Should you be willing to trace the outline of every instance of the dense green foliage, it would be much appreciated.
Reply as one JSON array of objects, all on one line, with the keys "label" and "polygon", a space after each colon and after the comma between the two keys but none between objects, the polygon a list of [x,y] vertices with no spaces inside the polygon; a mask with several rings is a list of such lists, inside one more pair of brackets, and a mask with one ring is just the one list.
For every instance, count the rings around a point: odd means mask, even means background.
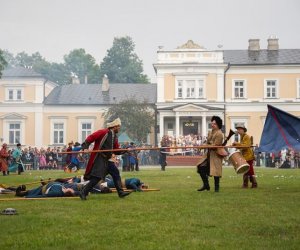
[{"label": "dense green foliage", "polygon": [[115,38],[113,42],[113,46],[107,52],[107,56],[103,60],[103,61],[100,65],[100,69],[102,77],[105,73],[111,81],[109,82],[118,83],[149,83],[147,76],[143,74],[143,66],[142,62],[134,52],[135,46],[134,42],[131,38],[127,36],[128,37]]},{"label": "dense green foliage", "polygon": [[74,74],[79,78],[81,84],[84,84],[86,80],[90,83],[99,83],[100,81],[100,76],[99,67],[96,63],[95,59],[89,54],[86,54],[85,50],[83,49],[76,49],[72,51],[69,54],[64,56],[64,58],[65,64],[68,70]]},{"label": "dense green foliage", "polygon": [[146,101],[142,103],[136,101],[134,97],[133,97],[114,105],[109,108],[108,112],[106,112],[104,116],[106,121],[110,121],[118,117],[121,119],[122,123],[121,132],[125,131],[128,135],[128,136],[136,141],[142,142],[146,142],[147,137],[155,123],[154,111],[154,107],[151,107]]},{"label": "dense green foliage", "polygon": [[129,37],[125,37],[121,38],[115,38],[112,48],[108,52],[107,56],[103,60],[100,67],[93,56],[89,54],[82,48],[73,50],[63,57],[64,61],[63,63],[49,62],[38,52],[29,55],[25,52],[20,52],[15,56],[8,51],[0,52],[0,72],[6,64],[3,63],[7,61],[9,67],[15,66],[32,67],[37,72],[41,74],[47,79],[60,85],[72,83],[72,77],[74,76],[78,77],[81,84],[88,83],[96,84],[101,82],[101,80],[104,74],[108,75],[110,82],[115,83],[148,83],[147,76],[142,74],[143,70],[142,62],[134,52],[134,41]]},{"label": "dense green foliage", "polygon": [[[7,201],[0,201],[0,210],[10,207],[17,209],[19,215],[9,216],[0,215],[0,249],[124,249],[145,249],[149,250],[188,249],[298,249],[300,242],[300,219],[299,215],[300,197],[299,185],[300,175],[299,169],[280,169],[256,168],[259,187],[255,189],[241,189],[242,177],[235,174],[233,168],[225,167],[219,194],[212,191],[197,192],[200,183],[199,178],[194,168],[168,168],[164,173],[153,167],[149,169],[143,169],[139,172],[124,172],[122,177],[135,176],[146,182],[152,188],[160,188],[159,192],[134,193],[123,199],[118,198],[116,194],[90,195],[87,201],[82,201],[78,198],[49,200]],[[6,177],[0,177],[0,183],[8,183],[15,184],[35,181],[42,177],[47,178],[71,176],[60,171],[27,171],[21,176],[13,175]],[[10,197],[2,194],[1,198]]]},{"label": "dense green foliage", "polygon": [[4,57],[3,51],[0,49],[0,77],[1,79],[3,69],[4,69],[7,64],[7,62]]}]

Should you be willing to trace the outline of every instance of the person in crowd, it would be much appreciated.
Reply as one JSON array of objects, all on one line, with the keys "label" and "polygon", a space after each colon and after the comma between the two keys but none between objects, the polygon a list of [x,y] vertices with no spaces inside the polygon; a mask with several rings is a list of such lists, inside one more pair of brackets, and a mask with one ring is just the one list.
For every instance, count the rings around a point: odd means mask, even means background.
[{"label": "person in crowd", "polygon": [[44,148],[41,148],[39,154],[39,169],[46,169],[47,165],[46,156],[46,152]]},{"label": "person in crowd", "polygon": [[40,161],[39,156],[40,154],[38,149],[36,146],[33,150],[33,169],[35,170],[39,170],[39,165],[40,167],[39,162]]},{"label": "person in crowd", "polygon": [[[219,154],[217,149],[208,149],[206,153],[198,164],[197,168],[203,183],[203,185],[198,191],[210,190],[210,187],[208,177],[213,175],[214,179],[215,192],[219,192],[219,187],[220,179],[222,175],[222,164],[224,156]],[[207,140],[207,144],[211,146],[221,146],[223,142],[224,136],[221,130],[223,124],[222,119],[218,116],[213,116],[211,119],[211,126],[212,130],[208,133]]]},{"label": "person in crowd", "polygon": [[4,142],[0,151],[0,170],[2,171],[3,175],[4,176],[9,175],[8,166],[8,159],[10,156],[8,150],[7,144],[5,143]]},{"label": "person in crowd", "polygon": [[[125,153],[121,155],[123,156],[121,156],[123,161],[121,162],[123,162],[122,167],[122,171],[129,171],[130,169],[129,153],[130,152],[125,151],[127,152],[123,152]],[[125,142],[122,146],[122,148],[127,149],[129,148],[129,142]]]},{"label": "person in crowd", "polygon": [[131,142],[129,146],[128,145],[128,149],[132,149],[126,153],[128,153],[130,169],[130,171],[139,171],[139,164],[137,154],[138,152],[135,150],[134,150],[136,147],[134,143],[135,142]]},{"label": "person in crowd", "polygon": [[248,188],[249,179],[252,184],[251,188],[257,188],[257,183],[254,171],[253,163],[255,159],[254,153],[252,147],[252,142],[251,138],[247,133],[247,128],[243,125],[245,124],[239,124],[236,126],[237,132],[240,136],[240,142],[236,141],[231,145],[236,146],[245,146],[248,148],[240,148],[241,153],[249,165],[249,171],[244,174],[243,177],[243,183],[242,187],[244,188]]},{"label": "person in crowd", "polygon": [[11,166],[9,167],[9,171],[11,172],[15,172],[17,171],[19,176],[24,170],[25,172],[24,165],[21,159],[22,153],[22,148],[21,150],[22,145],[19,143],[18,143],[16,148],[13,150],[12,155],[13,160]]},{"label": "person in crowd", "polygon": [[165,147],[170,147],[171,141],[170,141],[168,136],[163,136],[161,142],[160,141],[161,146],[160,151],[159,163],[161,166],[161,170],[164,171],[165,171],[165,167],[167,166],[166,156],[167,158],[167,152],[169,152],[169,149]]},{"label": "person in crowd", "polygon": [[25,148],[24,148],[21,158],[21,159],[23,163],[26,167],[26,170],[30,170],[32,168],[33,162],[33,157],[34,157],[31,147]]},{"label": "person in crowd", "polygon": [[[71,152],[73,148],[74,142],[72,141],[68,143],[68,148],[67,146],[66,152]],[[71,162],[72,154],[66,154],[66,165],[69,166],[67,165],[71,164]]]},{"label": "person in crowd", "polygon": [[[78,157],[78,153],[75,153],[71,154],[71,160],[69,165],[68,166],[69,172],[77,172],[79,170],[79,166],[80,162]],[[79,151],[83,148],[81,147],[79,142],[75,142],[74,147],[73,146],[72,151],[80,152]]]},{"label": "person in crowd", "polygon": [[117,135],[120,130],[121,126],[121,120],[118,118],[111,122],[107,123],[107,128],[98,130],[87,137],[82,145],[82,149],[88,149],[90,144],[94,142],[94,146],[93,150],[107,150],[109,151],[99,153],[95,152],[91,153],[87,167],[84,176],[85,180],[89,180],[88,184],[84,186],[80,193],[80,198],[85,201],[88,194],[93,188],[100,180],[105,180],[105,175],[110,174],[113,178],[119,197],[122,198],[130,194],[130,192],[125,192],[122,188],[121,180],[118,168],[114,164],[109,164],[109,162],[114,162],[113,155],[116,154],[122,154],[122,152],[118,151],[114,153],[108,150],[116,149],[120,148],[118,141]]}]

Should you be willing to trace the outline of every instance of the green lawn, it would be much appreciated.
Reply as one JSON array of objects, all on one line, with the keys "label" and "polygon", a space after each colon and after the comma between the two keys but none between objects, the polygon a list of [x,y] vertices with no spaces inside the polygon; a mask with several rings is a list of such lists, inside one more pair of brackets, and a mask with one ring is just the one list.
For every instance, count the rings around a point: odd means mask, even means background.
[{"label": "green lawn", "polygon": [[[242,176],[235,174],[233,168],[227,167],[224,171],[220,186],[220,194],[213,191],[196,192],[200,185],[200,179],[194,168],[167,168],[166,172],[161,172],[158,168],[144,169],[136,173],[123,173],[123,177],[135,176],[147,183],[152,188],[160,188],[159,192],[134,193],[122,200],[115,194],[90,195],[87,201],[75,199],[9,201],[0,201],[0,210],[10,207],[15,208],[19,214],[14,216],[0,215],[0,249],[125,249],[256,249],[299,249],[300,243],[300,169],[278,169],[256,168],[259,189],[241,189]],[[13,175],[6,177],[0,177],[0,184],[15,184],[32,182],[44,178],[53,178],[71,176],[60,171],[28,171],[21,176]],[[7,198],[7,195],[1,195],[0,198]],[[214,182],[210,177],[211,187]]]}]

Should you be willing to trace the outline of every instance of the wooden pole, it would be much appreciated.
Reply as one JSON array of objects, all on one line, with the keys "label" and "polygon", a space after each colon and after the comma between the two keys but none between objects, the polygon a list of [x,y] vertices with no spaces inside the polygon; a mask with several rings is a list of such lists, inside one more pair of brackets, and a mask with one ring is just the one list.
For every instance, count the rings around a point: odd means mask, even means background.
[{"label": "wooden pole", "polygon": [[166,147],[149,147],[145,148],[139,147],[135,148],[123,149],[122,148],[116,149],[96,150],[92,150],[76,151],[63,152],[59,152],[59,154],[71,154],[90,153],[109,152],[132,151],[151,150],[170,149],[194,149],[192,148],[201,149],[208,149],[227,148],[249,148],[249,146],[214,146],[206,145],[202,145],[200,146],[186,146]]}]

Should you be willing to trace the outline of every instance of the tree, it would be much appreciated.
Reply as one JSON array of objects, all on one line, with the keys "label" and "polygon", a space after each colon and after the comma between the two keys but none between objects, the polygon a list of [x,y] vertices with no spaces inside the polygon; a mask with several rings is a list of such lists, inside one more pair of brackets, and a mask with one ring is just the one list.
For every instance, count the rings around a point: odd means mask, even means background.
[{"label": "tree", "polygon": [[79,77],[80,81],[81,84],[85,83],[86,76],[89,83],[99,83],[100,81],[100,75],[99,66],[95,63],[95,59],[89,54],[86,54],[85,50],[81,48],[82,49],[76,49],[72,51],[67,55],[64,56],[64,58],[65,64],[69,71],[73,73]]},{"label": "tree", "polygon": [[72,83],[71,74],[70,72],[64,64],[53,63],[45,62],[46,63],[41,63],[37,65],[34,66],[34,70],[42,75],[49,80],[58,84],[59,85],[63,85]]},{"label": "tree", "polygon": [[2,76],[2,72],[7,65],[7,62],[4,57],[4,53],[0,48],[0,79]]},{"label": "tree", "polygon": [[107,51],[107,56],[103,60],[103,61],[100,65],[100,71],[102,77],[105,73],[111,81],[109,82],[118,83],[149,83],[148,76],[143,74],[143,63],[134,52],[135,45],[133,41],[130,37],[126,36],[127,37],[115,38],[114,39],[112,48]]},{"label": "tree", "polygon": [[104,117],[106,121],[110,121],[118,117],[121,119],[122,123],[121,131],[127,133],[129,137],[139,142],[145,142],[147,138],[147,135],[151,132],[151,128],[154,126],[155,122],[154,111],[154,107],[145,101],[141,103],[137,102],[133,96],[131,98],[123,101],[115,105],[110,107],[107,113],[105,113]]},{"label": "tree", "polygon": [[4,50],[3,53],[3,55],[7,63],[7,66],[10,67],[16,66],[18,65],[17,61],[14,56],[13,54],[6,50]]}]

